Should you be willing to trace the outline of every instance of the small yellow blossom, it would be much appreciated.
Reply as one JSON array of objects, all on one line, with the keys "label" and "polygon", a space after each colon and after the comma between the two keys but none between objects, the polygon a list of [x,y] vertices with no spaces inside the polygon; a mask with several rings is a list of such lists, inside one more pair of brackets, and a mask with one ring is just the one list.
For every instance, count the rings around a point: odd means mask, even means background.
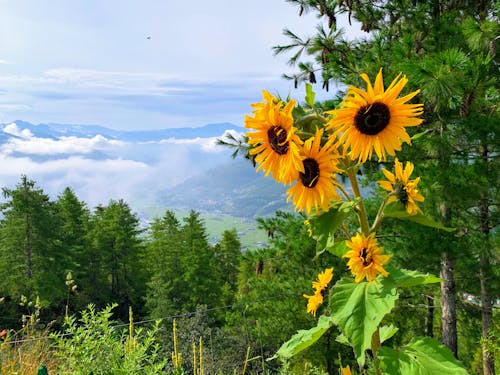
[{"label": "small yellow blossom", "polygon": [[312,282],[312,286],[315,291],[314,295],[308,295],[304,294],[303,296],[308,299],[307,310],[308,313],[312,313],[316,317],[316,312],[318,308],[323,302],[323,297],[322,293],[327,287],[333,277],[333,268],[329,268],[324,271],[318,275],[317,280]]},{"label": "small yellow blossom", "polygon": [[333,268],[327,268],[329,269],[325,269],[325,271],[319,274],[318,273],[318,277],[317,281],[312,281],[312,285],[316,292],[322,292],[327,286],[332,279],[333,275]]},{"label": "small yellow blossom", "polygon": [[308,299],[307,308],[307,313],[312,313],[314,317],[315,315],[316,317],[316,312],[318,308],[323,302],[323,297],[321,293],[322,292],[316,292],[316,293],[312,295],[308,295],[304,294],[303,296]]},{"label": "small yellow blossom", "polygon": [[382,189],[389,191],[393,193],[388,200],[388,203],[398,201],[402,203],[409,214],[414,215],[421,212],[420,208],[417,206],[416,202],[424,202],[424,197],[418,192],[417,185],[420,180],[420,176],[413,180],[409,180],[414,168],[413,163],[407,161],[404,169],[401,162],[396,157],[395,162],[395,174],[394,174],[383,168],[382,171],[388,180],[378,181],[379,184]]}]

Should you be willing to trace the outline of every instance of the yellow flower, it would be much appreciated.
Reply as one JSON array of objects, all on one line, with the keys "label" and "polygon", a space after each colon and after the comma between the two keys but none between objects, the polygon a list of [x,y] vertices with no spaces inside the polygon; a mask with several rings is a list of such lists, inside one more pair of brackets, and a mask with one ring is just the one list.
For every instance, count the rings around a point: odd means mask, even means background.
[{"label": "yellow flower", "polygon": [[424,197],[419,192],[416,187],[420,180],[420,176],[413,180],[409,180],[414,168],[413,163],[407,161],[404,169],[401,162],[396,158],[395,161],[395,175],[384,168],[382,170],[387,179],[383,181],[377,181],[382,189],[395,193],[390,196],[387,202],[390,203],[396,201],[402,202],[406,210],[411,216],[422,212],[415,202],[424,202]]},{"label": "yellow flower", "polygon": [[365,277],[370,282],[376,279],[377,275],[381,274],[385,276],[389,275],[383,267],[389,260],[390,256],[381,254],[383,248],[377,246],[377,241],[373,232],[367,237],[359,233],[354,237],[352,237],[350,241],[346,241],[346,244],[351,250],[344,255],[345,258],[349,258],[347,265],[352,273],[355,277],[355,282],[358,283],[362,281]]},{"label": "yellow flower", "polygon": [[318,308],[323,302],[323,298],[322,293],[326,288],[332,279],[333,275],[333,268],[327,268],[322,273],[318,274],[317,281],[313,281],[312,285],[315,292],[313,295],[308,295],[304,294],[303,296],[308,299],[307,310],[308,313],[312,313],[316,317],[316,312]]},{"label": "yellow flower", "polygon": [[318,275],[317,281],[313,281],[312,285],[316,292],[322,292],[327,286],[329,284],[333,277],[333,268],[327,268],[329,269],[325,269],[325,271],[319,274]]},{"label": "yellow flower", "polygon": [[308,295],[304,294],[303,296],[308,299],[307,308],[307,313],[312,313],[314,317],[315,315],[316,317],[316,312],[318,308],[323,302],[323,297],[321,293],[322,292],[314,292],[316,293],[312,295]]},{"label": "yellow flower", "polygon": [[341,375],[352,375],[350,368],[350,366],[348,365],[344,368],[343,366],[341,369]]},{"label": "yellow flower", "polygon": [[292,200],[296,211],[305,210],[308,215],[313,207],[317,211],[320,209],[327,210],[331,200],[340,200],[335,187],[340,184],[336,181],[335,173],[341,171],[337,167],[337,155],[331,141],[321,147],[321,142],[323,131],[322,129],[316,132],[315,136],[310,138],[305,142],[301,152],[302,158],[303,170],[298,174],[298,178],[294,186],[287,190],[288,197],[287,202]]},{"label": "yellow flower", "polygon": [[382,69],[380,69],[373,86],[366,74],[361,74],[361,78],[367,83],[367,91],[350,86],[340,109],[329,111],[333,116],[327,124],[327,129],[333,129],[341,144],[348,150],[349,157],[362,163],[371,158],[374,150],[379,160],[385,160],[387,154],[394,156],[396,151],[401,150],[401,142],[412,143],[404,127],[416,126],[422,123],[422,119],[418,118],[423,112],[423,105],[406,103],[419,93],[419,89],[405,96],[397,98],[408,81],[406,77],[399,74],[384,91]]},{"label": "yellow flower", "polygon": [[285,105],[271,94],[267,91],[263,91],[264,102],[251,104],[255,109],[253,112],[253,117],[245,115],[245,127],[256,130],[253,132],[247,132],[246,135],[249,139],[248,143],[252,147],[250,151],[250,155],[256,155],[255,160],[259,165],[257,171],[262,169],[265,173],[266,178],[271,172],[273,177],[276,181],[288,184],[296,179],[299,171],[303,172],[304,170],[301,160],[299,146],[303,143],[295,133],[294,123],[292,112],[296,102],[292,100]]}]

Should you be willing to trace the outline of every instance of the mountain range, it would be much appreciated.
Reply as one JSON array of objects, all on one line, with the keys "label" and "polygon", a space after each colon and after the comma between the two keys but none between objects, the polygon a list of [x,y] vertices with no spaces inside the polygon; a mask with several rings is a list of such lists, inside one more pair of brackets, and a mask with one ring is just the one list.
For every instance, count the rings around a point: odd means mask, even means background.
[{"label": "mountain range", "polygon": [[35,125],[25,121],[17,120],[10,123],[0,124],[0,131],[14,122],[19,128],[28,130],[36,137],[55,139],[62,137],[75,137],[92,138],[96,136],[101,136],[109,139],[130,142],[138,142],[157,141],[170,138],[181,139],[208,138],[221,136],[225,131],[232,130],[239,132],[243,130],[241,127],[230,123],[213,123],[198,127],[173,128],[152,130],[131,130],[127,131],[111,129],[103,126],[95,125],[85,125],[63,124],[52,123]]},{"label": "mountain range", "polygon": [[111,199],[125,199],[140,216],[153,212],[157,213],[164,209],[184,210],[191,209],[208,213],[226,214],[236,217],[250,218],[272,214],[276,209],[287,209],[285,188],[260,173],[256,173],[251,163],[242,159],[230,159],[231,150],[217,145],[216,139],[230,133],[236,136],[244,132],[244,128],[230,123],[209,124],[199,127],[125,131],[94,125],[38,124],[17,120],[11,123],[0,124],[0,183],[2,187],[14,187],[22,173],[36,181],[41,188],[55,198],[67,185],[91,208],[99,204],[105,204]]}]

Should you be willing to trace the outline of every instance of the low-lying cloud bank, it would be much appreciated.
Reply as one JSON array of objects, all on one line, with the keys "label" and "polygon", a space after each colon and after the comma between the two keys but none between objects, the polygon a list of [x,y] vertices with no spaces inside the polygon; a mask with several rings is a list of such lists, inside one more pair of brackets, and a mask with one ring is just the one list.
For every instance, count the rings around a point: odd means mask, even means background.
[{"label": "low-lying cloud bank", "polygon": [[0,145],[0,187],[14,188],[23,174],[36,181],[45,192],[55,197],[68,186],[74,190],[80,199],[85,201],[92,208],[99,204],[105,204],[111,199],[123,198],[138,209],[134,202],[154,204],[158,194],[192,176],[229,161],[229,151],[216,145],[216,138],[177,139],[173,138],[147,142],[126,142],[97,135],[88,138],[71,136],[49,137],[37,137],[28,129],[23,129],[14,123],[3,127],[2,143]]}]

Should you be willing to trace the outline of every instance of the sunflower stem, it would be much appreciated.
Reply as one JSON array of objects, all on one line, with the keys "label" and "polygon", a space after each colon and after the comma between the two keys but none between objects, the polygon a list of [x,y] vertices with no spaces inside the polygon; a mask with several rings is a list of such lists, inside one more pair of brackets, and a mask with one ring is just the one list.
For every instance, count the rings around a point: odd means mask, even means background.
[{"label": "sunflower stem", "polygon": [[352,200],[352,198],[346,191],[343,187],[342,185],[338,185],[337,187],[347,200],[348,201]]},{"label": "sunflower stem", "polygon": [[382,221],[383,217],[383,212],[386,206],[388,201],[391,196],[395,195],[393,191],[392,193],[387,194],[380,206],[375,219],[370,229],[370,233],[374,233]]},{"label": "sunflower stem", "polygon": [[371,343],[371,348],[374,360],[374,363],[377,375],[381,375],[381,372],[379,367],[378,358],[378,351],[381,346],[380,337],[379,327],[377,327],[376,331],[373,333]]},{"label": "sunflower stem", "polygon": [[357,211],[361,229],[363,235],[368,236],[370,233],[370,229],[367,216],[366,210],[363,202],[363,198],[361,196],[360,190],[356,175],[358,168],[356,167],[347,168],[348,177],[351,183],[352,189],[355,197],[359,199],[358,207],[358,211]]}]

